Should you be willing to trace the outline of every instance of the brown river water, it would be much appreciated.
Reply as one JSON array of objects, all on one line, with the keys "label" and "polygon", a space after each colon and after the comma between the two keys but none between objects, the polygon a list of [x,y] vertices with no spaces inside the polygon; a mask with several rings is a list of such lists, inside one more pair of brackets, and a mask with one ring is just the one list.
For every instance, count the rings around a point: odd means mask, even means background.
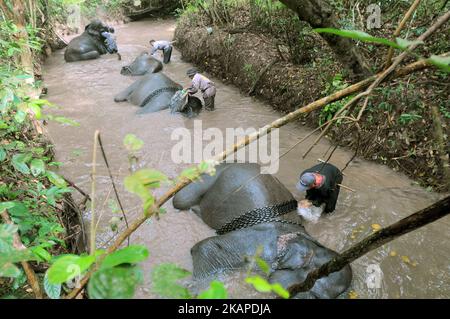
[{"label": "brown river water", "polygon": [[[171,159],[171,147],[178,142],[170,139],[172,130],[181,127],[193,129],[193,120],[170,114],[169,110],[136,116],[137,107],[127,103],[114,103],[113,96],[137,79],[120,75],[120,67],[131,62],[139,53],[148,48],[148,39],[172,39],[176,22],[172,20],[134,22],[116,27],[119,48],[123,59],[119,62],[116,55],[105,55],[96,60],[71,63],[64,63],[63,50],[55,52],[44,64],[44,78],[48,91],[48,100],[61,107],[50,112],[78,121],[79,127],[50,123],[48,127],[56,149],[57,159],[64,163],[59,172],[86,191],[90,191],[90,178],[94,130],[99,130],[129,220],[136,218],[141,212],[140,199],[124,190],[123,179],[128,173],[128,155],[122,144],[125,135],[132,132],[146,143],[138,153],[139,161],[138,166],[158,169],[174,179],[188,164],[175,164]],[[351,288],[359,298],[450,298],[450,218],[447,217],[395,240],[353,262],[352,267],[354,275]],[[425,190],[403,175],[383,166],[356,158],[345,171],[344,184],[357,192],[342,190],[334,214],[324,216],[315,224],[306,222],[305,226],[308,232],[326,246],[340,252],[372,233],[372,224],[386,226],[440,199],[442,195]],[[191,212],[175,210],[169,201],[165,206],[167,213],[143,225],[131,238],[131,243],[147,245],[151,256],[143,264],[145,283],[136,293],[136,298],[158,298],[151,290],[150,271],[156,264],[171,262],[192,271],[191,248],[196,242],[214,235],[213,231]],[[239,93],[238,89],[213,78],[217,86],[216,112],[202,112],[198,118],[202,120],[203,128],[216,127],[223,131],[227,128],[258,128],[282,116],[268,105]],[[318,144],[306,158],[302,159],[307,143],[300,144],[280,159],[277,178],[298,197],[295,184],[301,171],[317,163],[317,158],[322,158],[331,145],[325,140]],[[108,225],[110,218],[117,215],[108,206],[109,199],[114,199],[108,174],[99,152],[97,172],[97,214],[101,214],[97,243],[99,247],[107,247],[114,235]],[[295,122],[280,128],[280,155],[288,150],[311,130]],[[164,66],[164,72],[171,78],[185,87],[190,83],[184,72],[192,65],[181,61],[180,53],[174,49],[171,63]],[[238,274],[225,281],[232,298],[262,297],[242,282],[242,275]],[[341,169],[353,155],[350,151],[338,148],[330,161]],[[377,287],[367,286],[367,278],[374,273],[379,274],[381,281]],[[90,219],[90,213],[85,213],[86,224]],[[162,194],[167,188],[158,190],[157,196]]]}]

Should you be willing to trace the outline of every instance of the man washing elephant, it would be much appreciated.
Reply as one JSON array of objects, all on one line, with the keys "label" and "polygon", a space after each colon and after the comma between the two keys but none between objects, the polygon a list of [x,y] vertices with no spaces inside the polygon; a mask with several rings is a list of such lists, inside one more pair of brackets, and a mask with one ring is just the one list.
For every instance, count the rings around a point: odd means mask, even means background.
[{"label": "man washing elephant", "polygon": [[114,29],[108,26],[99,20],[96,19],[86,26],[84,32],[70,41],[65,52],[64,57],[66,62],[71,62],[84,60],[95,59],[104,54],[109,53],[117,53],[117,46],[114,39],[110,33],[114,33]]},{"label": "man washing elephant", "polygon": [[306,191],[306,200],[310,201],[316,207],[324,204],[324,213],[332,213],[335,209],[340,190],[340,182],[342,184],[343,176],[340,170],[334,165],[327,163],[320,163],[302,172],[300,176],[299,181],[296,186],[299,191],[304,192]]},{"label": "man washing elephant", "polygon": [[213,111],[215,107],[215,100],[216,90],[215,83],[213,82],[205,76],[199,73],[196,68],[189,68],[186,73],[188,77],[192,80],[191,86],[186,89],[189,95],[192,95],[196,93],[200,90],[201,91],[204,102],[205,109],[209,111]]},{"label": "man washing elephant", "polygon": [[163,53],[163,60],[164,64],[166,64],[170,62],[172,51],[172,44],[173,42],[163,40],[157,41],[153,39],[149,41],[149,42],[152,47],[150,53],[153,56],[160,49]]}]

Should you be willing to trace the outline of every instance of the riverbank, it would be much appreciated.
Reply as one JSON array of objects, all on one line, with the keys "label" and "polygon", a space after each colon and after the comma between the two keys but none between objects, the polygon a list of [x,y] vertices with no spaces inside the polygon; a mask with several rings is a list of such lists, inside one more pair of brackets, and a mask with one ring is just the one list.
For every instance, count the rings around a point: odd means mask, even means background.
[{"label": "riverbank", "polygon": [[[256,29],[248,23],[250,13],[243,10],[227,24],[217,25],[209,24],[204,15],[198,12],[188,12],[179,19],[175,33],[176,46],[181,51],[183,59],[197,65],[202,69],[229,83],[236,85],[243,94],[251,94],[269,103],[274,109],[287,113],[342,88],[352,82],[347,80],[342,66],[337,62],[326,42],[317,33],[309,32],[303,38],[302,49],[297,49],[295,62],[285,37],[277,37],[267,28],[261,27]],[[368,110],[359,123],[360,131],[353,129],[342,135],[343,127],[338,124],[325,136],[334,143],[358,151],[358,156],[389,166],[395,171],[403,172],[427,189],[442,192],[450,191],[449,157],[450,149],[448,138],[450,131],[450,122],[449,87],[443,79],[447,77],[441,72],[434,70],[427,70],[402,79],[397,80],[376,90],[369,103]],[[348,99],[344,99],[304,116],[300,121],[312,128],[316,128],[330,119],[339,108],[343,106]],[[379,56],[384,56],[384,48],[379,48]],[[302,145],[305,150],[310,146],[307,142]]]}]

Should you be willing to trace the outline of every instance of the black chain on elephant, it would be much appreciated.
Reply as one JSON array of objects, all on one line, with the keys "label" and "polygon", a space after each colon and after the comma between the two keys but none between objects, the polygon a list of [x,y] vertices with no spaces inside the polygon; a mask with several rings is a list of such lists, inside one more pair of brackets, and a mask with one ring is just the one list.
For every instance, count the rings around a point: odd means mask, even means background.
[{"label": "black chain on elephant", "polygon": [[158,95],[164,92],[172,91],[175,92],[180,90],[180,88],[174,87],[166,87],[156,90],[144,99],[140,106],[142,107],[146,105],[149,101]]},{"label": "black chain on elephant", "polygon": [[297,200],[291,200],[283,203],[270,206],[266,206],[261,208],[257,208],[249,211],[227,223],[215,232],[220,235],[239,229],[245,228],[259,224],[264,223],[275,221],[278,222],[285,222],[276,218],[277,217],[289,213],[297,208]]}]

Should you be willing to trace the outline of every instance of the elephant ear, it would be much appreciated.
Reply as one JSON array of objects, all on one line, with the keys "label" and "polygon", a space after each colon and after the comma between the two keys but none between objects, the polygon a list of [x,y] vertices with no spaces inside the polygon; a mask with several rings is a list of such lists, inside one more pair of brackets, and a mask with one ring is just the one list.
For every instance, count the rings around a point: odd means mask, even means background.
[{"label": "elephant ear", "polygon": [[100,36],[100,32],[91,27],[90,23],[88,26],[87,25],[85,30],[89,33],[88,34],[95,37],[99,37]]}]

